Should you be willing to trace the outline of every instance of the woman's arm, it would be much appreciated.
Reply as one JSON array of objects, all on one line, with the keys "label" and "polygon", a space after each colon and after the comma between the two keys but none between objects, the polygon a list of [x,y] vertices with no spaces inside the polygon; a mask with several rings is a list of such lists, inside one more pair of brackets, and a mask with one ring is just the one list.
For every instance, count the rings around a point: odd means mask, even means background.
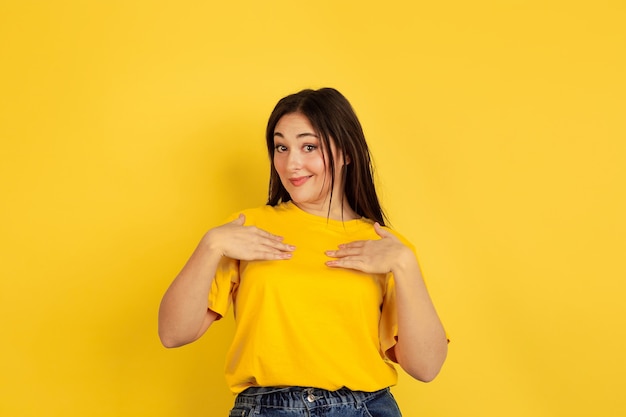
[{"label": "woman's arm", "polygon": [[289,259],[295,247],[282,243],[282,238],[253,226],[244,226],[245,217],[241,214],[236,220],[210,230],[204,235],[199,244],[181,271],[167,290],[160,304],[158,330],[160,340],[165,347],[178,347],[195,341],[206,331],[219,315],[208,308],[208,295],[220,260],[224,256],[240,260],[274,260]]},{"label": "woman's arm", "polygon": [[398,328],[397,343],[388,353],[408,374],[421,381],[428,382],[435,378],[444,363],[447,353],[447,341],[445,332],[424,283],[417,259],[410,248],[406,247],[396,236],[375,223],[375,230],[382,239],[351,242],[340,246],[338,250],[326,251],[327,255],[336,259],[327,262],[327,266],[349,268],[369,273],[393,273],[395,279]]},{"label": "woman's arm", "polygon": [[391,272],[393,273],[396,287],[396,301],[398,318],[398,339],[396,344],[389,353],[408,374],[421,381],[428,382],[434,379],[439,372],[447,356],[447,340],[445,331],[426,288],[417,260],[411,250],[405,246],[398,254],[397,261]]},{"label": "woman's arm", "polygon": [[160,339],[163,345],[168,348],[177,347],[190,343],[198,339],[209,327],[219,315],[208,308],[208,296],[218,264],[222,256],[218,250],[213,248],[209,234],[207,232],[181,271],[171,284],[162,299],[159,310],[158,331]]}]

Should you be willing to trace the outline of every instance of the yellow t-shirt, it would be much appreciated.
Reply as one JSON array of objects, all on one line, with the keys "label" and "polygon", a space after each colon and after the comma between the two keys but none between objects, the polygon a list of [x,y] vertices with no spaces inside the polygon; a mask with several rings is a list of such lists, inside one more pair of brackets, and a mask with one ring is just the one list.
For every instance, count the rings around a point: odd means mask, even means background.
[{"label": "yellow t-shirt", "polygon": [[345,386],[350,389],[370,392],[397,384],[397,374],[393,364],[384,354],[396,343],[397,327],[394,282],[391,274],[373,275],[345,269],[333,269],[324,264],[329,259],[323,252],[337,248],[339,244],[358,240],[379,239],[370,220],[362,219],[342,222],[306,213],[290,202],[265,207],[241,211],[246,215],[246,225],[253,225],[285,238],[283,242],[297,246],[290,260],[248,262],[222,258],[209,295],[209,308],[224,317],[233,303],[236,323],[235,335],[227,356],[226,379],[231,391],[238,393],[251,386],[304,386],[335,390]]}]

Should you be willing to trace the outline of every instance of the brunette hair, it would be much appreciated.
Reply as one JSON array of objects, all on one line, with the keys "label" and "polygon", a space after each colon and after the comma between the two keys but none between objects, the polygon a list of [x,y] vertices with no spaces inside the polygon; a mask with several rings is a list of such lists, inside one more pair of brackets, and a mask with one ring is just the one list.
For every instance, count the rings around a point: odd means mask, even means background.
[{"label": "brunette hair", "polygon": [[284,115],[292,113],[300,113],[308,119],[322,143],[322,152],[327,151],[331,177],[330,199],[332,203],[332,192],[335,180],[335,161],[330,148],[331,139],[339,153],[351,161],[343,166],[344,192],[350,207],[359,215],[384,225],[386,217],[380,205],[373,179],[373,169],[370,154],[361,125],[349,101],[339,92],[332,88],[323,88],[318,90],[307,89],[283,98],[278,102],[269,118],[266,131],[266,142],[271,164],[268,198],[267,204],[274,206],[282,202],[290,201],[291,197],[282,184],[274,165],[274,131],[277,124]]}]

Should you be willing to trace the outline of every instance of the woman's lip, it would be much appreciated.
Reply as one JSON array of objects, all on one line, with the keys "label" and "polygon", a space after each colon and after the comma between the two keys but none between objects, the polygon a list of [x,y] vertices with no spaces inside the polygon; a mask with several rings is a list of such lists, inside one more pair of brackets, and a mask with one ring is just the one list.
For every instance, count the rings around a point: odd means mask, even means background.
[{"label": "woman's lip", "polygon": [[311,176],[301,176],[303,177],[289,178],[289,180],[295,187],[300,186],[304,184]]}]

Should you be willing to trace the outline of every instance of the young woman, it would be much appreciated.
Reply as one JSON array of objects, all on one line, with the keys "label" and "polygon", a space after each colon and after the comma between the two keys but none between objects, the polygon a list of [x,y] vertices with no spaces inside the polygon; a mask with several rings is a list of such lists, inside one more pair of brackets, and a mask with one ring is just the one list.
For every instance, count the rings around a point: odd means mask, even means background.
[{"label": "young woman", "polygon": [[447,337],[425,286],[413,248],[402,236],[385,227],[385,220],[373,183],[370,155],[360,123],[347,99],[334,89],[328,88],[304,91],[280,99],[269,119],[266,137],[271,166],[268,205],[236,213],[229,222],[208,231],[164,296],[159,310],[159,336],[166,347],[179,347],[200,338],[214,321],[225,315],[232,304],[237,328],[227,359],[226,378],[231,390],[238,395],[231,416],[310,416],[346,417],[357,416],[388,417],[401,415],[388,388],[398,382],[394,362],[419,381],[431,381],[438,373],[447,355]]}]

